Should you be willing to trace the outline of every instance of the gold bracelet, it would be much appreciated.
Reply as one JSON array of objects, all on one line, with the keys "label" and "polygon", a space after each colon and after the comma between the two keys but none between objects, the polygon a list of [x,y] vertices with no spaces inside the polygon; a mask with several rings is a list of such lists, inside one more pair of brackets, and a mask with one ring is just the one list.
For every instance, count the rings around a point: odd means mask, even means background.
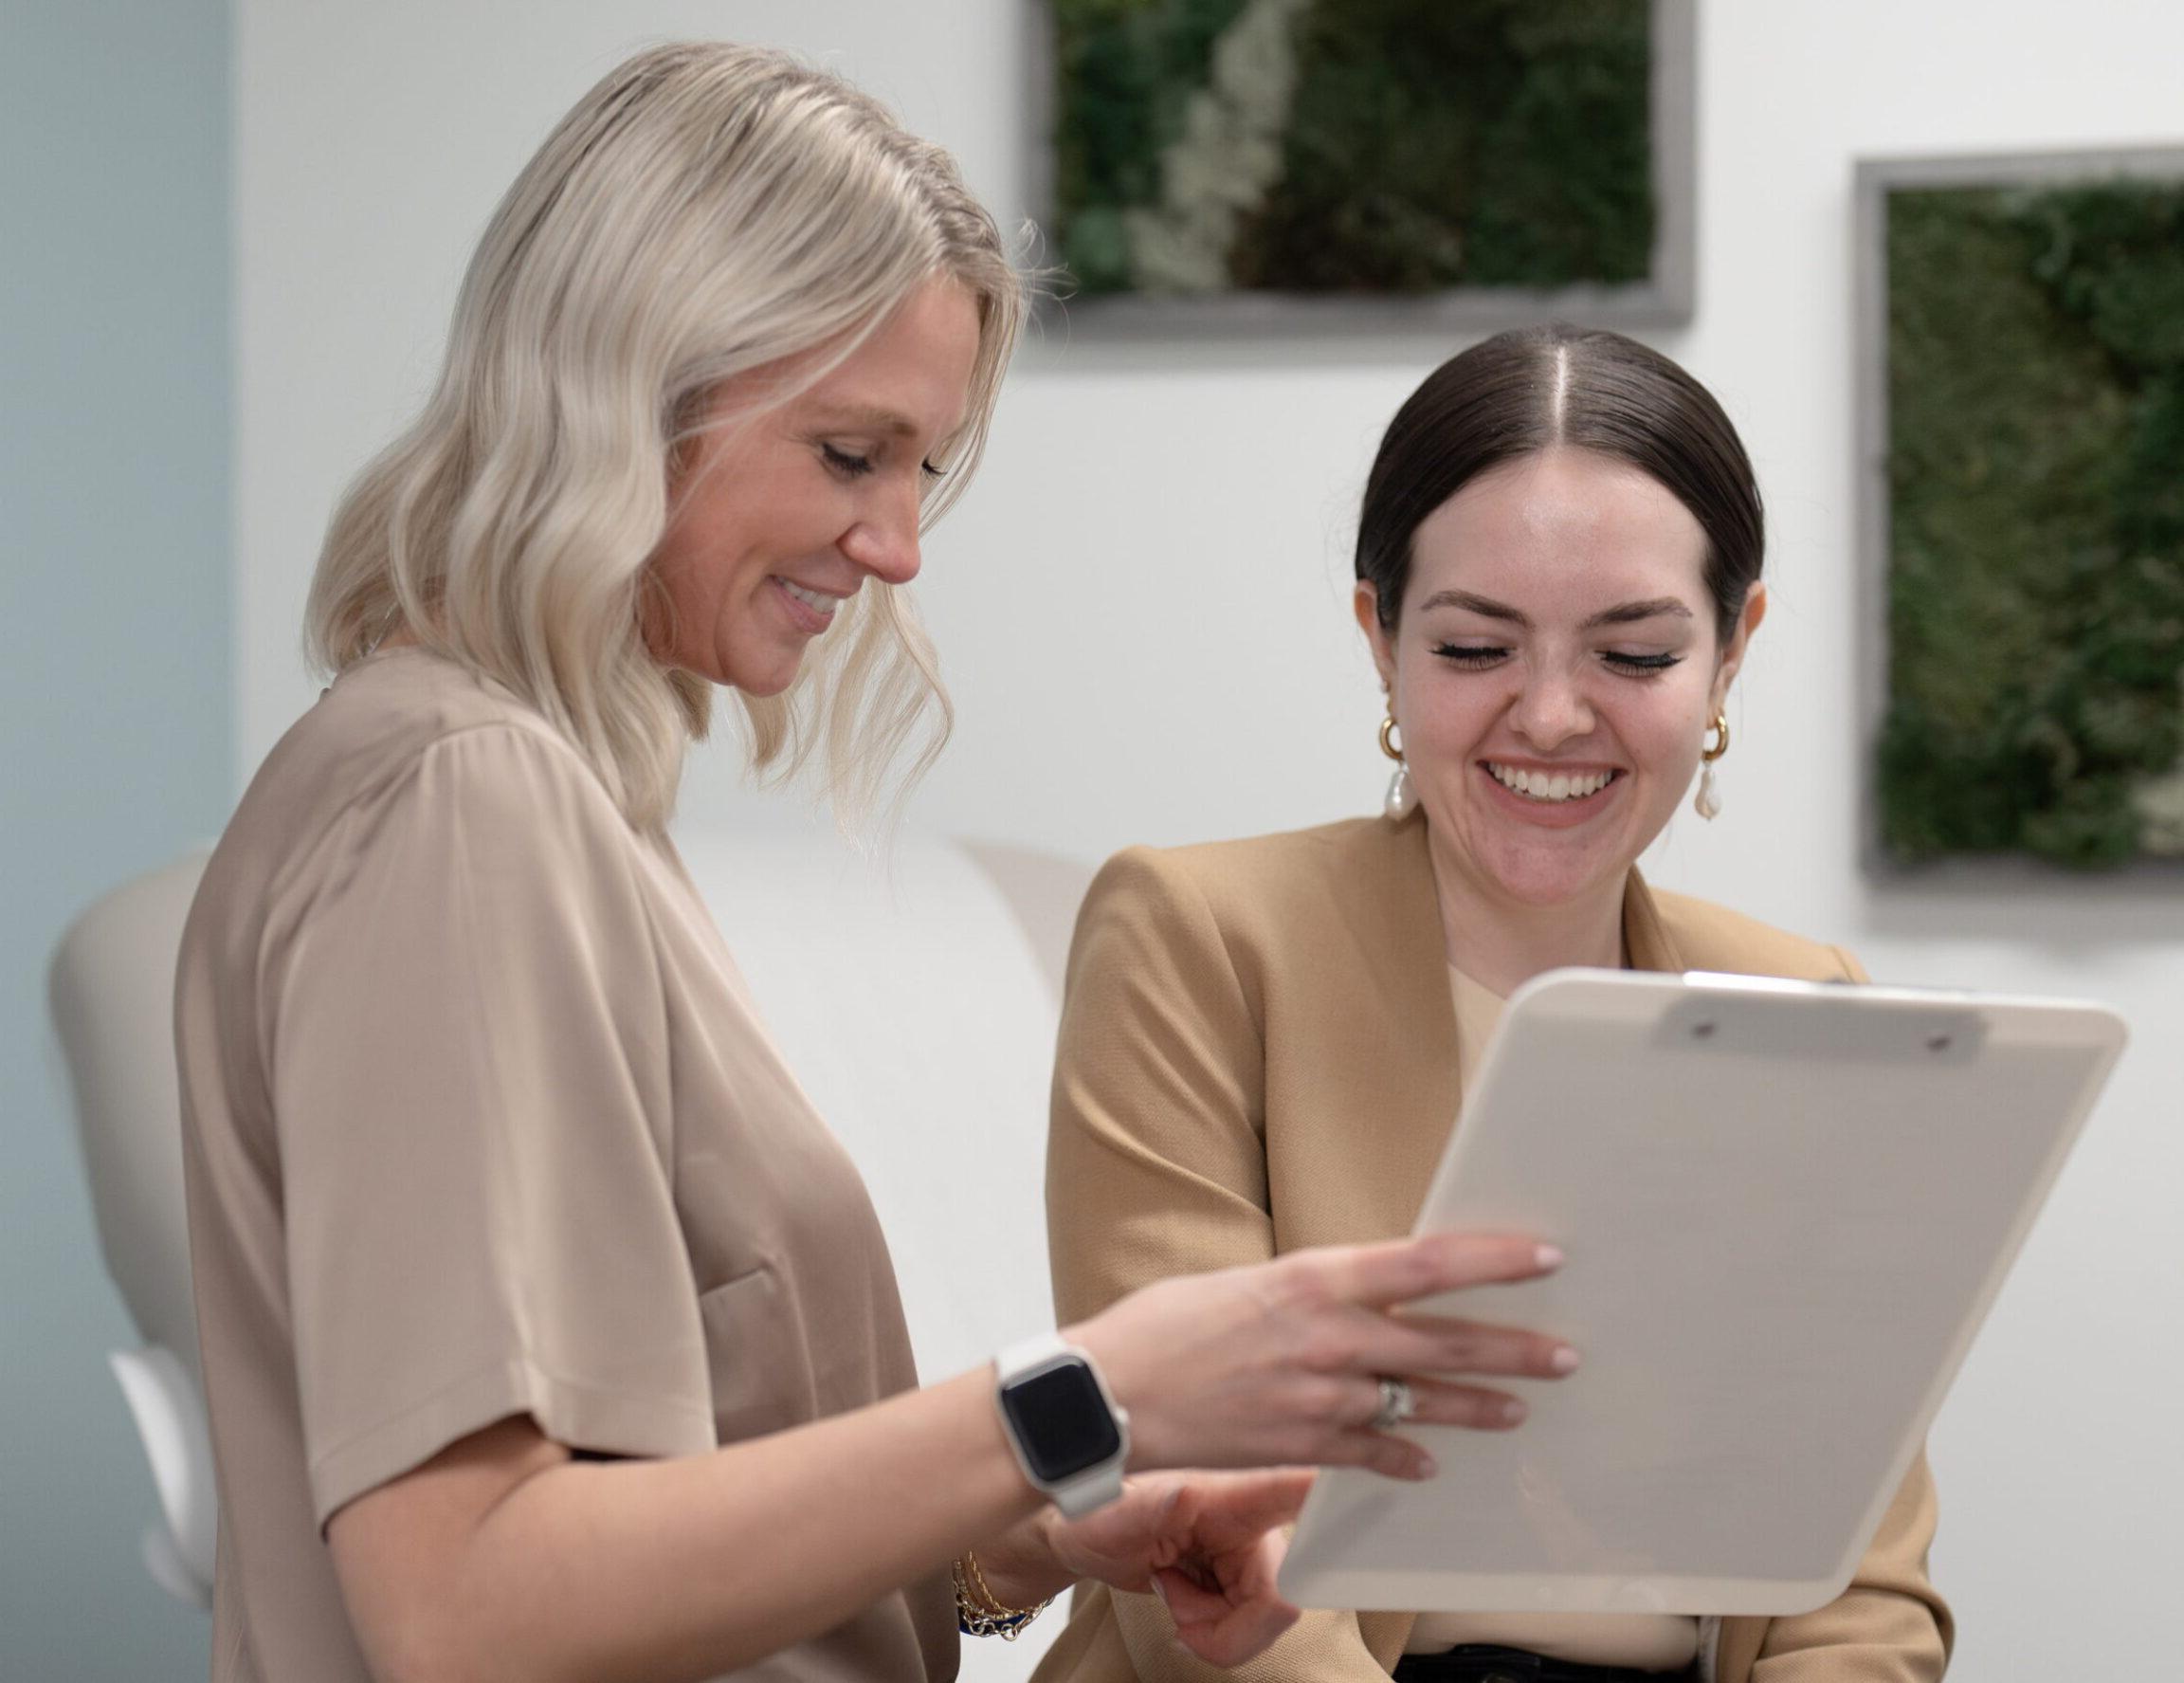
[{"label": "gold bracelet", "polygon": [[1028,1608],[1010,1608],[994,1595],[979,1568],[973,1551],[968,1551],[951,1566],[960,1633],[981,1637],[997,1636],[1011,1641],[1051,1603],[1051,1596]]}]

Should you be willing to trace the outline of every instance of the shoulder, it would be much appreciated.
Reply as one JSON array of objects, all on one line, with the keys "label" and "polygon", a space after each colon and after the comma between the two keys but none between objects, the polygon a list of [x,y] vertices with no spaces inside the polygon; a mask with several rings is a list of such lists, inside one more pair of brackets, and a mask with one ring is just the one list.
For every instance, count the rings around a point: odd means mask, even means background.
[{"label": "shoulder", "polygon": [[386,860],[414,859],[419,869],[446,869],[458,853],[490,856],[505,870],[573,850],[595,863],[636,841],[589,763],[545,720],[512,695],[454,664],[416,649],[370,661],[347,673],[283,736],[256,774],[207,869],[208,883],[236,882],[259,901],[280,900],[285,887],[344,877],[347,859],[367,847]]},{"label": "shoulder", "polygon": [[297,723],[267,759],[267,770],[288,769],[288,763],[338,769],[355,790],[383,776],[397,776],[443,746],[477,738],[488,759],[495,749],[519,759],[536,759],[572,774],[587,771],[583,759],[544,718],[507,690],[448,660],[420,649],[405,649],[373,659],[341,675],[317,704]]},{"label": "shoulder", "polygon": [[1246,975],[1277,960],[1289,968],[1356,945],[1358,929],[1376,927],[1392,887],[1414,875],[1428,882],[1422,839],[1377,817],[1343,821],[1283,832],[1171,848],[1133,847],[1112,857],[1094,879],[1080,918],[1079,944],[1102,932],[1123,934],[1125,950],[1139,957],[1189,949],[1219,949],[1225,968]]},{"label": "shoulder", "polygon": [[1846,949],[1791,933],[1713,903],[1653,888],[1652,896],[1661,920],[1686,969],[1806,980],[1863,980],[1865,975]]},{"label": "shoulder", "polygon": [[1122,908],[1201,921],[1219,929],[1229,942],[1250,945],[1294,944],[1320,927],[1356,919],[1361,909],[1352,900],[1382,894],[1388,882],[1400,879],[1410,854],[1424,869],[1423,841],[1408,832],[1423,827],[1392,827],[1377,817],[1347,820],[1293,831],[1171,848],[1132,847],[1113,856],[1097,875],[1085,902],[1086,915]]},{"label": "shoulder", "polygon": [[1380,818],[1347,820],[1300,830],[1164,849],[1134,846],[1109,859],[1095,881],[1169,894],[1195,893],[1216,911],[1232,911],[1324,894],[1329,885],[1385,866],[1396,833]]},{"label": "shoulder", "polygon": [[248,807],[265,784],[269,803],[288,812],[332,812],[375,798],[394,797],[423,777],[432,778],[435,796],[487,807],[536,798],[549,790],[612,812],[612,803],[582,757],[542,716],[506,690],[454,663],[422,650],[406,649],[370,661],[342,675],[270,753],[244,804]]}]

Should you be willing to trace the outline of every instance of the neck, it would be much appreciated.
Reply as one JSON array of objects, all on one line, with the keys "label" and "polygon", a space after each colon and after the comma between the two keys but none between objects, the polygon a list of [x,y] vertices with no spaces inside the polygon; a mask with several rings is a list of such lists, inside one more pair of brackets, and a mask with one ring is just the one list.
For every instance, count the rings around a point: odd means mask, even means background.
[{"label": "neck", "polygon": [[1469,880],[1460,869],[1445,860],[1440,847],[1429,846],[1448,962],[1498,995],[1505,997],[1537,975],[1568,965],[1620,969],[1628,963],[1623,929],[1624,879],[1583,900],[1546,906],[1530,906],[1507,899]]}]

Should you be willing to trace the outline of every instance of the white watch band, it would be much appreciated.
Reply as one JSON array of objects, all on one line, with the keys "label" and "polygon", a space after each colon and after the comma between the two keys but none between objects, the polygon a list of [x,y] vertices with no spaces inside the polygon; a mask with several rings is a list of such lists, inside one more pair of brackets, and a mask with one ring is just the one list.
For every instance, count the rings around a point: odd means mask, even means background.
[{"label": "white watch band", "polygon": [[[1051,1332],[1009,1345],[996,1356],[995,1401],[1006,1437],[1028,1482],[1047,1495],[1066,1518],[1080,1518],[1120,1496],[1129,1444],[1127,1413],[1115,1399],[1091,1354]],[[1058,1482],[1048,1482],[1038,1474],[1017,1436],[1016,1427],[1000,1401],[1002,1390],[1011,1382],[1070,1361],[1083,1363],[1113,1418],[1119,1441],[1117,1452],[1105,1460]]]}]

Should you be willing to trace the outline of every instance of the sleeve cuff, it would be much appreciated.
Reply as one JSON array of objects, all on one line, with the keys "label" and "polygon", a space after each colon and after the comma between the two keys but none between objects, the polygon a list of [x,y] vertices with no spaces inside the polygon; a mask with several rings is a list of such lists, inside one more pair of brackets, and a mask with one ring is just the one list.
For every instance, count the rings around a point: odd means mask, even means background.
[{"label": "sleeve cuff", "polygon": [[454,1441],[518,1414],[531,1417],[545,1436],[566,1447],[610,1455],[658,1459],[706,1453],[718,1446],[710,1410],[675,1399],[624,1395],[557,1379],[522,1358],[512,1358],[466,1376],[396,1417],[311,1457],[310,1479],[316,1522],[321,1533],[333,1515],[350,1501],[424,1464]]}]

